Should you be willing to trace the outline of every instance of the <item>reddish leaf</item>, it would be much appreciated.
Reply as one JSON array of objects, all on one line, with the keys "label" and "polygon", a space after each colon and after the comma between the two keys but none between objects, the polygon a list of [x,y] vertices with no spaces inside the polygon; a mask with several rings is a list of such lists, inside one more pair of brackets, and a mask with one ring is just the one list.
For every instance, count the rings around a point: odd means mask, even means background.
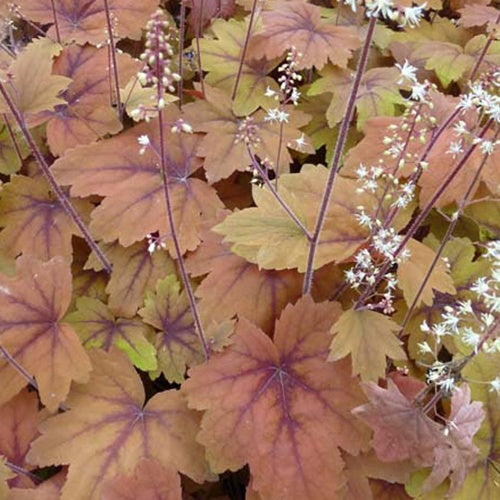
[{"label": "reddish leaf", "polygon": [[[71,381],[86,382],[91,368],[89,359],[76,334],[70,326],[61,322],[71,299],[71,275],[68,262],[59,256],[44,263],[29,257],[22,256],[17,261],[17,274],[14,278],[0,275],[0,342],[21,365],[36,378],[42,403],[51,411],[55,411],[68,394]],[[5,401],[17,393],[27,383],[3,361],[0,372],[3,382],[0,392],[0,401]]]},{"label": "reddish leaf", "polygon": [[165,279],[157,281],[156,294],[148,293],[145,299],[145,307],[139,310],[139,313],[146,322],[162,332],[156,336],[156,345],[158,356],[158,372],[163,372],[167,381],[180,382],[184,381],[184,376],[187,367],[195,365],[203,361],[204,357],[200,342],[196,332],[187,294],[184,289],[181,294],[179,283],[174,275],[169,275]]},{"label": "reddish leaf", "polygon": [[[103,0],[53,0],[55,8],[61,40],[67,42],[75,41],[80,44],[88,42],[96,45],[107,40],[106,30],[107,26]],[[108,0],[110,13],[116,21],[115,38],[125,38],[140,39],[143,27],[158,5],[158,0],[142,0],[138,3],[134,0]],[[43,24],[54,24],[54,19],[51,0],[16,0],[16,4],[20,7],[23,15],[33,21]],[[47,35],[53,39],[58,38],[54,25],[48,30]]]},{"label": "reddish leaf", "polygon": [[345,362],[330,364],[325,361],[328,351],[329,336],[328,331],[340,311],[336,303],[313,304],[311,297],[306,296],[284,310],[276,325],[274,343],[260,330],[245,319],[241,319],[233,339],[234,343],[221,354],[213,355],[208,363],[190,370],[190,378],[183,384],[190,406],[206,411],[202,421],[202,430],[197,439],[207,447],[207,455],[214,470],[221,472],[228,468],[235,470],[248,461],[253,479],[253,487],[265,498],[310,499],[331,499],[333,492],[343,486],[342,462],[338,446],[357,454],[365,440],[364,430],[351,419],[348,412],[361,399],[358,385]]},{"label": "reddish leaf", "polygon": [[490,6],[478,4],[473,4],[471,5],[465,5],[464,8],[457,10],[461,14],[460,23],[463,27],[484,26],[486,23],[488,31],[498,30],[499,26],[498,17],[498,11],[494,6]]},{"label": "reddish leaf", "polygon": [[351,27],[337,26],[333,17],[325,20],[321,18],[320,8],[314,5],[300,1],[275,1],[270,6],[271,10],[264,11],[262,17],[265,31],[254,36],[249,49],[250,57],[260,58],[263,54],[269,60],[282,55],[288,49],[294,47],[303,54],[303,58],[299,61],[298,69],[314,67],[321,69],[329,61],[333,64],[346,68],[348,60],[352,57],[352,52],[360,46],[359,38],[355,30]]},{"label": "reddish leaf", "polygon": [[[151,149],[158,150],[158,129],[156,121],[139,125],[118,136],[94,145],[82,146],[69,151],[66,155],[55,162],[53,170],[60,183],[72,185],[71,193],[76,196],[98,194],[106,197],[98,208],[93,211],[90,227],[92,234],[109,242],[118,238],[121,245],[128,246],[154,232],[159,231],[171,253],[175,255],[172,240],[169,236],[168,221],[158,159]],[[196,135],[167,133],[165,139],[169,146],[166,150],[166,160],[171,180],[170,187],[174,218],[182,252],[194,250],[200,242],[199,232],[204,217],[211,217],[222,205],[214,189],[201,180],[189,177],[201,165],[196,153],[200,138]],[[143,155],[139,155],[137,138],[142,135],[148,135],[153,146]],[[179,116],[174,109],[166,118],[167,122],[176,122]]]},{"label": "reddish leaf", "polygon": [[225,18],[230,17],[235,13],[235,0],[188,0],[186,3],[191,9],[188,19],[188,25],[192,33],[197,33],[201,28],[202,32],[210,23],[212,19],[221,17]]},{"label": "reddish leaf", "polygon": [[122,474],[107,482],[102,490],[101,500],[181,500],[182,496],[180,478],[174,467],[161,465],[157,460],[145,459],[139,462],[132,474]]},{"label": "reddish leaf", "polygon": [[62,471],[51,477],[36,487],[30,488],[11,488],[8,500],[61,500],[61,492],[64,482],[66,479],[66,471],[63,469]]},{"label": "reddish leaf", "polygon": [[[6,457],[11,463],[20,467],[25,468],[25,456],[33,439],[39,434],[37,429],[38,417],[38,399],[35,392],[30,393],[26,390],[24,390],[0,408],[0,454]],[[11,480],[9,483],[11,487],[19,483],[20,475],[18,478]]]},{"label": "reddish leaf", "polygon": [[[10,182],[4,186],[0,194],[0,225],[4,227],[0,235],[0,246],[8,255],[15,256],[19,254],[30,255],[43,260],[48,260],[55,256],[71,257],[72,253],[71,236],[80,234],[76,225],[69,217],[45,181],[42,177],[32,178],[21,176],[13,176]],[[91,208],[91,204],[82,200],[72,200],[73,205],[83,219],[87,218]]]},{"label": "reddish leaf", "polygon": [[[262,158],[268,157],[275,164],[277,160],[278,151],[281,152],[278,167],[279,172],[288,171],[292,159],[287,149],[289,147],[296,150],[301,150],[295,141],[302,135],[299,129],[309,121],[309,116],[299,111],[294,111],[292,106],[285,111],[290,112],[289,123],[283,123],[282,137],[280,139],[280,125],[265,120],[266,114],[261,110],[246,119],[238,119],[231,110],[231,99],[228,93],[205,85],[205,92],[206,100],[189,104],[184,107],[187,119],[196,131],[207,133],[198,147],[197,153],[204,158],[204,167],[208,181],[212,183],[229,176],[235,171],[245,171],[251,163],[247,148],[242,136],[246,129],[254,129],[254,134],[259,138],[254,152]],[[315,151],[308,143],[305,148],[305,152],[313,153]]]},{"label": "reddish leaf", "polygon": [[473,437],[480,427],[485,415],[480,402],[470,402],[470,389],[466,384],[454,391],[451,401],[451,410],[448,420],[448,427],[449,433],[445,441],[437,444],[435,452],[435,461],[433,471],[424,484],[424,491],[431,491],[443,481],[446,477],[450,476],[450,488],[448,492],[449,497],[454,495],[460,488],[467,476],[468,471],[476,464],[479,450],[473,443]]},{"label": "reddish leaf", "polygon": [[140,369],[146,371],[156,369],[157,364],[155,348],[146,340],[151,329],[138,319],[128,319],[116,317],[105,304],[96,299],[88,297],[80,297],[76,302],[77,311],[66,316],[65,320],[71,324],[79,335],[84,346],[88,348],[97,347],[107,350],[113,345],[127,354],[132,363]]},{"label": "reddish leaf", "polygon": [[271,333],[275,321],[284,307],[300,297],[302,289],[302,277],[296,271],[285,271],[259,270],[257,266],[232,253],[229,249],[227,244],[222,244],[222,237],[207,229],[202,235],[203,243],[194,254],[189,256],[186,263],[189,271],[195,276],[209,273],[195,292],[200,299],[200,308],[207,321],[213,320],[218,321],[238,315],[246,318],[266,332]]},{"label": "reddish leaf", "polygon": [[165,391],[155,395],[144,405],[145,396],[142,382],[125,355],[114,349],[109,353],[94,349],[90,354],[93,364],[90,383],[76,387],[68,400],[69,411],[50,418],[40,425],[42,436],[34,442],[28,456],[29,461],[38,465],[69,464],[68,479],[63,489],[62,500],[72,500],[77,499],[98,500],[105,482],[121,474],[127,474],[144,458],[156,459],[162,466],[172,467],[199,482],[210,477],[203,455],[203,449],[194,441],[199,423],[199,415],[189,410],[178,391]]},{"label": "reddish leaf", "polygon": [[[97,49],[90,46],[80,47],[75,44],[65,48],[54,64],[53,73],[69,77],[73,80],[63,95],[68,104],[56,107],[47,126],[47,139],[52,152],[56,155],[61,155],[64,151],[77,145],[93,142],[107,133],[115,133],[121,130],[122,126],[118,119],[116,109],[111,106],[112,85],[110,80],[109,57],[108,47]],[[118,73],[122,87],[140,69],[141,63],[126,54],[118,53],[117,57]]]},{"label": "reddish leaf", "polygon": [[373,446],[379,459],[392,462],[410,459],[416,464],[424,466],[433,463],[435,445],[442,440],[442,430],[440,425],[433,421],[401,393],[393,381],[388,379],[388,389],[384,389],[371,382],[367,382],[363,384],[364,391],[370,402],[353,410],[352,412],[372,427],[374,431]]}]

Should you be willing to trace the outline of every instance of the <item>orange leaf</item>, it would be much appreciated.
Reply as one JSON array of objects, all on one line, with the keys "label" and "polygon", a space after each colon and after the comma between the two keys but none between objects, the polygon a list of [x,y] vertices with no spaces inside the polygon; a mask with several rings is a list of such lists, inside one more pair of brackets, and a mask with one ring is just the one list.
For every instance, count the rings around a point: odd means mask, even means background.
[{"label": "orange leaf", "polygon": [[228,468],[234,470],[248,462],[253,479],[253,487],[265,498],[310,499],[333,499],[335,491],[343,486],[345,479],[342,473],[343,464],[338,448],[345,448],[355,455],[365,442],[365,432],[350,416],[350,410],[361,398],[358,383],[352,376],[347,362],[329,364],[325,360],[328,352],[329,328],[339,313],[338,303],[314,304],[310,297],[306,296],[284,310],[276,325],[274,343],[260,330],[245,319],[240,319],[232,344],[221,354],[214,354],[208,363],[191,369],[189,378],[183,385],[190,406],[205,411],[198,440],[207,447],[207,455],[214,470],[221,472]]},{"label": "orange leaf", "polygon": [[304,55],[297,65],[299,69],[314,67],[321,69],[329,61],[333,64],[345,68],[354,50],[358,48],[360,44],[359,37],[353,27],[337,26],[333,17],[325,20],[321,18],[321,9],[314,5],[300,1],[276,1],[271,3],[270,10],[263,12],[262,17],[265,31],[254,36],[249,47],[249,57],[259,58],[263,55],[269,60],[282,55],[287,50],[294,47]]},{"label": "orange leaf", "polygon": [[[165,201],[157,155],[152,150],[158,151],[158,129],[156,121],[138,125],[116,137],[96,144],[75,148],[54,163],[53,171],[60,183],[72,185],[71,193],[76,196],[98,194],[105,197],[99,207],[93,211],[90,228],[93,235],[108,242],[118,239],[122,245],[128,246],[154,232],[159,231],[165,242],[169,251],[174,254],[173,242],[169,235]],[[170,187],[174,218],[182,252],[194,250],[200,242],[199,231],[204,217],[211,217],[222,205],[214,189],[199,179],[189,176],[201,166],[196,151],[200,139],[199,135],[177,134],[167,132],[165,139],[169,146],[165,152],[168,171],[171,178]],[[148,135],[152,145],[144,155],[139,155],[139,146],[137,140],[140,135]],[[175,109],[165,113],[166,123],[174,123],[180,117]]]},{"label": "orange leaf", "polygon": [[[292,159],[287,148],[299,150],[296,141],[302,134],[299,129],[309,121],[309,115],[294,109],[293,106],[287,107],[286,112],[290,112],[289,123],[282,123],[282,134],[280,138],[280,124],[272,123],[265,120],[266,113],[261,110],[244,119],[237,118],[232,112],[230,95],[226,92],[205,85],[205,92],[206,100],[188,104],[184,108],[188,122],[192,125],[194,130],[206,133],[198,148],[197,153],[204,158],[204,167],[208,181],[212,183],[229,176],[235,171],[245,171],[251,163],[247,148],[242,136],[246,130],[252,130],[258,141],[254,149],[255,154],[259,155],[262,159],[266,157],[275,165],[280,151],[278,167],[279,172],[288,171]],[[309,153],[313,153],[314,149],[308,143],[304,150]]]},{"label": "orange leaf", "polygon": [[[107,41],[107,26],[103,0],[53,0],[55,8],[61,40],[65,42],[74,41],[82,45],[88,42],[96,45]],[[142,0],[138,2],[134,0],[109,0],[109,8],[112,18],[116,23],[114,30],[115,38],[125,38],[140,39],[143,27],[158,5],[158,0]],[[52,0],[16,0],[16,4],[20,7],[22,14],[30,20],[43,24],[54,24],[54,17],[52,7]],[[56,39],[57,35],[54,25],[46,32],[51,39]]]},{"label": "orange leaf", "polygon": [[[15,256],[21,253],[45,260],[58,256],[71,257],[72,253],[71,239],[73,235],[80,235],[79,230],[67,214],[42,177],[32,178],[21,176],[12,176],[10,182],[4,185],[0,195],[0,210],[1,224],[4,228],[0,235],[0,246],[8,255]],[[85,219],[91,211],[91,204],[83,200],[72,200],[73,205],[81,216]]]},{"label": "orange leaf", "polygon": [[210,477],[201,446],[195,442],[195,436],[198,431],[199,418],[196,413],[188,409],[179,392],[174,390],[162,392],[154,396],[144,405],[145,396],[142,382],[125,355],[113,349],[110,353],[94,349],[90,354],[93,365],[90,383],[75,387],[68,400],[69,411],[46,420],[39,426],[42,436],[34,442],[28,456],[29,461],[38,465],[69,464],[68,479],[63,489],[62,500],[100,500],[101,491],[106,481],[120,474],[127,474],[144,458],[156,459],[163,467],[172,467],[199,482]]},{"label": "orange leaf", "polygon": [[161,465],[158,461],[150,459],[144,459],[139,462],[132,474],[122,474],[107,482],[103,489],[101,500],[181,500],[182,496],[180,477],[174,467]]},{"label": "orange leaf", "polygon": [[[0,408],[0,454],[6,457],[10,463],[22,468],[26,468],[25,457],[32,441],[39,433],[37,429],[38,417],[38,399],[35,393],[24,390]],[[18,485],[21,475],[17,478],[9,481],[11,487]]]},{"label": "orange leaf", "polygon": [[[91,368],[89,359],[76,334],[69,325],[61,322],[71,299],[71,275],[68,262],[60,257],[55,257],[47,262],[41,262],[30,257],[21,256],[17,261],[17,275],[13,277],[0,275],[0,342],[20,364],[34,376],[38,385],[42,403],[51,411],[55,411],[68,394],[71,381],[86,382]],[[9,365],[2,363],[0,375],[4,382],[0,390],[0,401],[6,401],[26,385],[26,381],[13,372]]]},{"label": "orange leaf", "polygon": [[[63,95],[68,104],[56,106],[47,127],[47,138],[51,151],[56,155],[61,155],[65,150],[81,144],[87,144],[96,140],[107,133],[113,134],[121,130],[122,126],[117,116],[117,111],[110,104],[111,93],[109,63],[109,52],[107,47],[97,49],[90,46],[80,47],[75,44],[65,48],[54,64],[53,73],[71,78],[72,82]],[[119,77],[123,86],[141,68],[141,63],[126,54],[118,53],[116,57]]]},{"label": "orange leaf", "polygon": [[170,275],[163,279],[158,281],[156,287],[156,293],[148,293],[145,299],[145,307],[139,310],[139,314],[146,322],[161,331],[156,337],[156,344],[158,356],[158,371],[163,373],[168,381],[183,382],[186,367],[196,365],[203,361],[204,357],[194,323],[187,294],[184,289],[181,293],[179,283],[174,275]]}]

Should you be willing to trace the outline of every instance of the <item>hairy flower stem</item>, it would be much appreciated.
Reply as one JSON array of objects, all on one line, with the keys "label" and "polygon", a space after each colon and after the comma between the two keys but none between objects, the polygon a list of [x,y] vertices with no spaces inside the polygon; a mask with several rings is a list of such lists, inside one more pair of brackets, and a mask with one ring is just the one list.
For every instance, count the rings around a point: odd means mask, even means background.
[{"label": "hairy flower stem", "polygon": [[[457,209],[454,215],[451,223],[450,223],[431,264],[409,308],[404,317],[398,337],[401,338],[404,334],[407,325],[423,291],[432,273],[444,250],[446,244],[450,238],[459,220],[459,218],[465,209],[475,186],[479,179],[488,159],[488,155],[484,155],[481,163],[468,187],[466,192]],[[493,141],[495,141],[499,133],[497,132]]]},{"label": "hairy flower stem", "polygon": [[61,39],[58,21],[56,9],[54,0],[51,0],[51,5],[52,13],[54,21],[54,25],[56,33],[57,42],[60,44],[61,43]]},{"label": "hairy flower stem", "polygon": [[105,271],[109,274],[112,270],[112,265],[92,237],[88,229],[68,198],[55,179],[44,157],[35,142],[20,112],[6,90],[4,83],[0,81],[0,93],[3,97],[16,121],[22,133],[45,177],[51,189],[55,194],[59,202],[67,214],[74,222],[80,231],[85,240],[102,264]]},{"label": "hairy flower stem", "polygon": [[183,54],[185,38],[185,24],[186,10],[185,1],[181,0],[180,5],[180,23],[179,30],[178,67],[178,72],[181,78],[179,80],[177,89],[178,93],[178,106],[180,110],[182,107],[183,83]]},{"label": "hairy flower stem", "polygon": [[120,95],[119,78],[118,67],[116,55],[116,46],[113,33],[113,28],[111,18],[111,13],[109,8],[109,4],[108,0],[104,0],[104,7],[106,19],[110,50],[111,60],[113,68],[113,74],[115,87],[116,101],[118,115],[120,122],[123,120],[123,107],[121,101]]},{"label": "hairy flower stem", "polygon": [[290,208],[286,202],[281,196],[273,184],[269,179],[267,174],[262,168],[262,167],[251,150],[247,143],[247,150],[252,162],[252,166],[257,170],[259,174],[271,193],[289,216],[297,226],[304,234],[309,242],[312,240],[312,236],[302,222],[298,218],[291,208]]},{"label": "hairy flower stem", "polygon": [[203,74],[199,40],[202,30],[202,25],[204,5],[204,0],[200,0],[200,6],[198,24],[197,22],[196,29],[195,38],[196,50],[197,64],[198,76],[201,87],[202,94],[205,95],[204,77]]},{"label": "hairy flower stem", "polygon": [[[210,356],[210,349],[206,341],[202,324],[198,310],[194,294],[185,265],[175,225],[171,200],[168,173],[168,168],[166,163],[165,146],[165,125],[162,110],[159,109],[158,117],[159,131],[160,167],[162,182],[168,220],[169,225],[182,281],[187,294],[196,329],[204,354],[205,360],[208,360]],[[156,57],[156,72],[159,77],[157,85],[157,101],[161,103],[165,90],[162,83],[160,62],[160,58]],[[162,33],[158,33],[156,39],[156,52],[160,55],[159,38]]]},{"label": "hairy flower stem", "polygon": [[[432,136],[431,139],[417,162],[419,166],[415,172],[410,177],[408,181],[416,185],[423,171],[421,164],[426,161],[438,140],[451,124],[459,115],[461,111],[460,109],[455,109],[439,127]],[[392,223],[392,222],[399,212],[400,208],[394,207],[384,222],[383,228],[388,228]]]},{"label": "hairy flower stem", "polygon": [[[446,178],[439,187],[417,217],[416,217],[394,253],[392,257],[396,258],[404,248],[428,215],[438,200],[467,162],[470,157],[477,147],[477,142],[468,148],[455,168]],[[367,298],[371,295],[393,264],[389,259],[380,269],[372,285],[366,289],[360,297],[355,305],[355,309],[362,307]],[[493,123],[493,119],[489,119],[477,137],[482,138]]]},{"label": "hairy flower stem", "polygon": [[321,203],[312,238],[310,244],[306,270],[303,285],[303,294],[308,294],[311,292],[314,270],[314,262],[321,231],[323,227],[327,211],[330,201],[334,185],[335,178],[340,166],[341,159],[351,121],[354,114],[356,100],[360,85],[366,66],[377,20],[376,16],[372,16],[369,21],[367,32],[358,63],[354,81],[351,87],[346,109],[337,139],[335,149],[329,167],[329,173],[326,186]]},{"label": "hairy flower stem", "polygon": [[256,9],[257,0],[253,0],[249,21],[249,23],[245,37],[244,43],[241,55],[233,89],[231,99],[233,102],[237,93],[238,88],[247,51],[253,25]]}]

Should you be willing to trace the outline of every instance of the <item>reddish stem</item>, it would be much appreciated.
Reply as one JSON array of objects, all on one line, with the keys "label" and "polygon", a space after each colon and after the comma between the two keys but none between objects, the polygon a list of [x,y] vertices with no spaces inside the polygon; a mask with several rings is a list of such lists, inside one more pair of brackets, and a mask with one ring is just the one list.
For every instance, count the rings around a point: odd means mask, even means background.
[{"label": "reddish stem", "polygon": [[183,0],[181,0],[180,9],[180,15],[179,38],[179,43],[178,72],[181,78],[178,83],[178,106],[180,110],[182,107],[183,81],[183,54],[185,39],[185,23],[186,9],[185,4]]},{"label": "reddish stem", "polygon": [[366,36],[358,64],[354,81],[351,87],[346,109],[337,139],[335,149],[329,167],[330,171],[317,218],[312,240],[310,244],[309,253],[303,287],[303,294],[309,294],[311,290],[314,271],[314,263],[316,251],[319,243],[319,238],[326,216],[332,193],[337,172],[338,172],[342,155],[351,121],[354,114],[356,100],[362,77],[365,70],[369,54],[369,49],[372,41],[377,20],[376,16],[370,17]]},{"label": "reddish stem", "polygon": [[57,42],[60,43],[61,43],[61,39],[56,9],[54,0],[51,0],[51,6],[54,22],[55,29],[56,33]]},{"label": "reddish stem", "polygon": [[123,117],[123,107],[121,101],[120,95],[119,78],[118,67],[116,55],[116,46],[114,38],[112,23],[111,18],[111,13],[109,8],[109,4],[108,0],[103,0],[106,19],[107,29],[109,37],[109,43],[111,51],[111,59],[113,68],[113,72],[115,87],[116,98],[116,102],[119,120],[122,121]]},{"label": "reddish stem", "polygon": [[245,37],[242,53],[240,58],[239,65],[231,98],[232,102],[235,99],[240,80],[245,58],[247,52],[255,15],[256,7],[257,0],[253,0],[250,16],[249,23]]},{"label": "reddish stem", "polygon": [[[188,295],[188,299],[195,324],[197,334],[205,356],[205,360],[208,360],[210,356],[210,350],[206,341],[202,324],[196,303],[194,294],[184,262],[183,256],[176,230],[170,193],[168,167],[166,163],[165,146],[165,125],[161,108],[158,115],[159,131],[160,168],[168,221],[170,227],[172,239],[184,287]],[[160,65],[160,60],[158,56],[160,53],[159,38],[162,34],[157,32],[156,41],[156,74],[158,75],[157,94],[157,101],[163,100],[164,88],[161,79],[162,72]]]}]

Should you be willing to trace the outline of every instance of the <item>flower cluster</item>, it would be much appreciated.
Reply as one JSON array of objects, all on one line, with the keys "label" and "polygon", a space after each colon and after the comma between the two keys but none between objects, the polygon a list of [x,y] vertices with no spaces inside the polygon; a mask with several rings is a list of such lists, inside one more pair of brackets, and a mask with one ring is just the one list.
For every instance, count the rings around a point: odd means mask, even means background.
[{"label": "flower cluster", "polygon": [[[143,87],[150,86],[155,86],[157,89],[157,95],[152,97],[155,102],[153,110],[160,110],[164,108],[166,104],[164,97],[164,92],[175,92],[174,83],[180,81],[181,76],[172,69],[174,50],[172,42],[175,37],[175,31],[164,17],[164,14],[160,9],[152,15],[147,25],[145,48],[144,52],[140,55],[140,59],[144,62],[144,66],[137,76],[139,82]],[[148,119],[151,115],[151,110],[141,104],[138,108],[133,111],[133,117],[140,119]]]},{"label": "flower cluster", "polygon": [[[484,257],[491,262],[491,271],[489,276],[484,276],[477,279],[470,288],[474,300],[468,299],[459,301],[455,304],[445,306],[440,321],[430,325],[425,321],[420,325],[421,330],[433,339],[434,348],[426,341],[420,342],[418,346],[422,354],[430,354],[435,360],[429,370],[428,379],[439,387],[443,386],[450,391],[457,376],[451,368],[455,362],[443,363],[437,359],[444,337],[452,338],[471,350],[472,354],[477,354],[480,350],[486,353],[500,352],[499,326],[500,316],[500,240],[487,243]],[[492,390],[500,390],[498,378],[491,382]]]},{"label": "flower cluster", "polygon": [[[427,1],[420,5],[416,5],[411,7],[400,7],[396,6],[393,0],[365,0],[366,14],[369,18],[374,16],[398,22],[400,27],[409,26],[407,27],[413,28],[419,25],[424,15],[427,5]],[[357,9],[357,0],[344,0],[344,4],[349,5],[355,13]]]},{"label": "flower cluster", "polygon": [[303,56],[299,51],[292,47],[288,53],[285,62],[277,68],[280,75],[278,79],[279,86],[279,90],[273,90],[268,86],[264,96],[272,97],[279,102],[279,107],[269,109],[267,116],[265,117],[265,121],[277,122],[282,123],[284,122],[288,123],[289,113],[286,112],[284,106],[290,103],[296,106],[300,97],[300,93],[297,89],[296,85],[302,80],[302,75],[298,73],[297,68]]}]

